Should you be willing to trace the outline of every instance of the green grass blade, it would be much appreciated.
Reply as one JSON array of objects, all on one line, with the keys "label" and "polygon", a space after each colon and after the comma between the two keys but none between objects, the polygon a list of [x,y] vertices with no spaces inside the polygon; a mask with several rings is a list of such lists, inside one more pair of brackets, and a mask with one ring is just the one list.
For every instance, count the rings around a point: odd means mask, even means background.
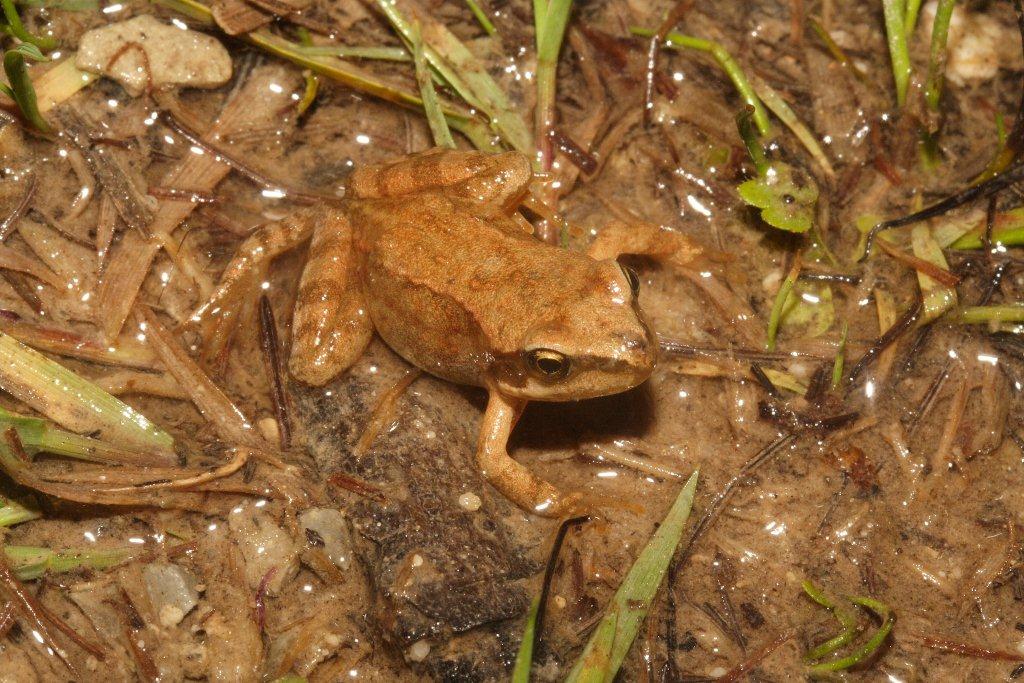
[{"label": "green grass blade", "polygon": [[308,56],[364,59],[386,61],[409,62],[411,58],[407,50],[401,47],[375,46],[311,46],[301,45],[296,47],[296,51]]},{"label": "green grass blade", "polygon": [[834,170],[828,158],[823,151],[815,136],[799,118],[782,96],[766,82],[759,78],[755,77],[752,82],[756,94],[769,110],[777,116],[793,133],[804,146],[830,179],[835,176]]},{"label": "green grass blade", "polygon": [[780,287],[775,298],[768,322],[766,347],[768,351],[774,351],[776,346],[776,339],[782,316],[788,298],[794,287],[798,274],[798,269],[793,267],[787,275]]},{"label": "green grass blade", "polygon": [[426,118],[436,146],[454,149],[456,145],[452,137],[434,87],[433,78],[425,58],[420,29],[418,22],[414,22],[412,33],[412,43],[416,78],[420,91]]},{"label": "green grass blade", "polygon": [[841,624],[842,630],[838,635],[823,642],[813,648],[804,655],[805,661],[814,661],[830,654],[853,641],[857,634],[857,628],[856,619],[845,611],[841,609],[810,581],[804,581],[802,586],[806,594],[818,604],[830,611]]},{"label": "green grass blade", "polygon": [[920,10],[922,4],[922,0],[906,0],[905,18],[904,20],[905,32],[909,39],[915,31]]},{"label": "green grass blade", "polygon": [[833,390],[837,389],[841,383],[844,371],[844,367],[848,334],[848,323],[844,322],[839,347],[833,363],[831,382],[831,386]]},{"label": "green grass blade", "polygon": [[878,650],[888,637],[894,625],[895,615],[889,606],[872,598],[860,597],[852,597],[848,599],[853,603],[874,612],[881,620],[882,624],[871,636],[867,641],[846,657],[810,666],[809,673],[814,678],[826,676],[835,672],[851,668],[869,659]]},{"label": "green grass blade", "polygon": [[905,4],[899,0],[882,0],[886,32],[897,98],[897,104],[901,107],[905,104],[910,80],[911,68],[905,24]]},{"label": "green grass blade", "polygon": [[536,596],[532,601],[527,617],[521,644],[517,654],[511,678],[511,683],[529,683],[529,679],[532,663],[537,618],[540,604],[540,596]]},{"label": "green grass blade", "polygon": [[[711,55],[730,79],[743,100],[754,109],[754,120],[761,135],[766,136],[772,133],[768,115],[763,104],[751,85],[747,76],[731,54],[717,42],[672,32],[665,37],[671,46],[693,49],[705,52]],[[635,35],[643,37],[651,37],[656,34],[653,30],[636,27],[631,27],[630,32]]]},{"label": "green grass blade", "polygon": [[612,681],[622,664],[648,612],[651,603],[662,581],[680,540],[692,507],[699,474],[696,470],[683,487],[668,513],[646,546],[637,558],[611,601],[604,617],[591,637],[565,682],[578,683],[582,681]]},{"label": "green grass blade", "polygon": [[35,36],[28,32],[22,23],[12,0],[0,0],[0,5],[5,16],[10,33],[21,41],[35,46],[42,50],[48,51],[57,47],[58,43],[55,39],[43,36]]},{"label": "green grass blade", "polygon": [[[505,142],[515,149],[528,154],[531,150],[530,136],[523,119],[514,108],[503,91],[488,73],[484,65],[479,62],[463,43],[442,24],[423,12],[413,10],[411,18],[420,22],[425,56],[427,60],[442,78],[473,108],[487,115],[492,125]],[[412,45],[412,25],[398,6],[403,3],[398,0],[377,0],[377,5],[406,44]],[[409,10],[414,8],[409,4],[405,9]]]},{"label": "green grass blade", "polygon": [[25,118],[35,129],[43,133],[52,133],[52,128],[39,111],[35,89],[29,76],[26,61],[26,57],[39,60],[45,59],[34,45],[23,43],[16,48],[7,51],[3,56],[4,71],[11,86],[5,91],[15,102]]},{"label": "green grass blade", "polygon": [[1024,304],[1016,303],[1010,304],[963,307],[956,311],[952,318],[957,322],[964,324],[1015,323],[1024,322]]},{"label": "green grass blade", "polygon": [[[917,276],[924,303],[923,318],[927,322],[938,317],[957,304],[958,299],[956,288],[939,282],[918,270]],[[950,270],[941,248],[932,235],[931,227],[927,224],[918,224],[913,227],[911,235],[913,253],[917,257],[933,264],[943,270]]]},{"label": "green grass blade", "polygon": [[37,519],[42,517],[42,514],[37,510],[11,498],[0,497],[0,528],[13,526],[20,523]]},{"label": "green grass blade", "polygon": [[172,438],[140,413],[95,385],[4,333],[0,333],[0,388],[72,431],[81,433],[99,431],[104,441],[121,441],[139,448],[168,452],[174,447]]},{"label": "green grass blade", "polygon": [[553,156],[549,134],[555,122],[557,65],[567,23],[572,7],[572,0],[545,0],[535,4],[536,49],[537,53],[535,124],[535,143],[540,156],[541,167],[545,170],[549,169]]},{"label": "green grass blade", "polygon": [[497,32],[496,28],[487,15],[475,0],[466,0],[467,5],[477,20],[488,35],[495,35]]},{"label": "green grass blade", "polygon": [[946,58],[946,47],[951,17],[955,4],[955,0],[939,0],[936,10],[931,39],[929,60],[925,88],[925,99],[928,106],[933,112],[938,112],[944,81],[944,73]]},{"label": "green grass blade", "polygon": [[3,547],[8,562],[18,579],[24,581],[32,580],[47,574],[59,574],[81,568],[103,571],[124,562],[138,552],[138,548],[94,549],[88,548],[54,551],[43,547],[7,545]]},{"label": "green grass blade", "polygon": [[[319,53],[319,47],[305,47],[264,30],[257,30],[239,37],[255,47],[356,90],[409,109],[423,111],[423,103],[419,96],[367,73],[340,59]],[[442,106],[450,127],[462,133],[480,150],[490,151],[496,148],[493,134],[485,122],[464,108],[447,103]],[[196,0],[154,0],[159,4],[205,24],[213,25],[212,14],[208,6]]]}]

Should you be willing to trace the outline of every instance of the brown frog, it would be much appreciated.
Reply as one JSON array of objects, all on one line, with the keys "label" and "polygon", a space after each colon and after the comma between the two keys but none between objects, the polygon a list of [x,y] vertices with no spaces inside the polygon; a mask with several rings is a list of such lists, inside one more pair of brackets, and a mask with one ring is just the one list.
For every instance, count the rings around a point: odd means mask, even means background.
[{"label": "brown frog", "polygon": [[235,306],[270,259],[312,237],[295,307],[289,368],[296,380],[321,386],[351,365],[362,354],[374,331],[406,361],[442,379],[485,388],[489,395],[477,447],[480,470],[490,483],[520,507],[548,516],[563,515],[577,503],[578,494],[564,495],[511,458],[505,449],[508,438],[527,401],[570,401],[618,393],[641,384],[655,368],[656,341],[637,301],[639,278],[614,258],[622,253],[638,253],[686,264],[701,250],[679,233],[643,224],[611,223],[584,254],[549,245],[531,237],[532,226],[518,212],[534,179],[527,156],[517,153],[492,154],[435,149],[390,163],[358,169],[352,174],[342,206],[309,208],[257,230],[240,248],[211,299],[197,312],[196,318]]}]

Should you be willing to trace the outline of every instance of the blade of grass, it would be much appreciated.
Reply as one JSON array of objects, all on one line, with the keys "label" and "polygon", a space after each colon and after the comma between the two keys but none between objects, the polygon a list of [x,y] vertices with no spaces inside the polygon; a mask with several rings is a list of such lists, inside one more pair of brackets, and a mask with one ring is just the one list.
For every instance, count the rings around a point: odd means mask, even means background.
[{"label": "blade of grass", "polygon": [[496,28],[487,15],[476,1],[477,0],[466,0],[466,4],[474,15],[474,16],[488,35],[495,35],[497,32]]},{"label": "blade of grass", "polygon": [[1016,303],[1012,304],[994,305],[964,307],[957,310],[952,317],[957,322],[964,324],[983,324],[1008,322],[1017,323],[1024,322],[1024,304]]},{"label": "blade of grass", "polygon": [[888,605],[871,598],[861,597],[850,597],[850,601],[859,606],[874,612],[882,622],[881,626],[875,631],[867,641],[848,656],[835,660],[814,665],[809,668],[809,674],[814,678],[826,676],[835,672],[851,668],[870,658],[879,648],[889,636],[895,621],[895,615]]},{"label": "blade of grass", "polygon": [[[955,286],[940,282],[931,276],[919,270],[916,272],[924,303],[923,320],[927,322],[938,317],[957,304],[957,295]],[[930,226],[926,224],[918,224],[913,227],[911,236],[913,253],[917,257],[932,264],[941,270],[948,272],[949,268],[941,248],[932,236]]]},{"label": "blade of grass", "polygon": [[[723,46],[716,42],[672,32],[666,35],[666,40],[670,46],[693,49],[708,53],[712,56],[730,79],[744,101],[750,106],[754,108],[754,120],[761,135],[766,136],[772,132],[768,116],[763,104],[750,83],[745,73],[733,57]],[[630,31],[634,36],[649,37],[655,35],[653,30],[636,27],[631,27]]]},{"label": "blade of grass", "polygon": [[171,452],[142,452],[124,449],[93,438],[59,429],[39,418],[22,416],[0,409],[0,432],[14,426],[26,451],[32,455],[41,452],[55,454],[90,462],[122,464],[143,466],[156,465],[171,466],[177,462],[177,457]]},{"label": "blade of grass", "polygon": [[37,130],[45,134],[52,132],[52,128],[39,111],[36,93],[27,69],[26,58],[30,58],[37,61],[45,61],[45,58],[34,45],[23,43],[13,49],[9,50],[4,54],[3,63],[9,86],[0,83],[0,89],[15,102],[26,120]]},{"label": "blade of grass", "polygon": [[12,498],[0,497],[0,528],[9,527],[24,522],[41,518],[42,514],[37,510],[22,503]]},{"label": "blade of grass", "polygon": [[420,90],[425,115],[436,146],[454,149],[456,147],[435,90],[432,75],[426,62],[419,23],[414,21],[412,33],[412,44],[416,77]]},{"label": "blade of grass", "polygon": [[930,53],[925,88],[925,100],[929,108],[934,112],[938,112],[944,81],[944,75],[946,59],[946,48],[951,16],[957,0],[938,0],[931,38]]},{"label": "blade of grass", "polygon": [[368,59],[374,60],[407,62],[411,60],[410,53],[403,47],[373,46],[348,46],[342,45],[326,46],[301,45],[295,48],[296,52],[313,57],[326,57]]},{"label": "blade of grass", "polygon": [[604,617],[587,644],[565,682],[578,683],[582,681],[612,681],[619,670],[647,614],[654,596],[662,582],[672,557],[680,540],[692,506],[699,473],[695,471],[686,482],[665,518],[630,569],[608,607]]},{"label": "blade of grass", "polygon": [[[528,683],[533,660],[533,652],[536,639],[536,623],[541,597],[537,596],[532,601],[527,617],[520,649],[518,650],[510,683]],[[0,514],[4,510],[0,508]]]},{"label": "blade of grass", "polygon": [[129,559],[138,552],[137,548],[130,547],[111,549],[97,549],[85,548],[56,551],[44,547],[7,545],[3,547],[9,566],[20,581],[29,581],[47,574],[59,574],[83,568],[99,571],[109,569]]},{"label": "blade of grass", "polygon": [[848,323],[844,322],[838,350],[833,365],[831,381],[831,386],[833,390],[838,389],[843,377],[847,341],[848,337]]},{"label": "blade of grass", "polygon": [[897,98],[897,104],[901,107],[905,104],[910,80],[911,69],[906,31],[904,2],[900,0],[882,0],[884,19]]},{"label": "blade of grass", "polygon": [[920,10],[922,4],[922,0],[906,0],[905,17],[904,21],[905,31],[908,37],[912,36],[915,30]]},{"label": "blade of grass", "polygon": [[[423,103],[418,96],[379,79],[337,58],[316,54],[317,48],[306,48],[262,29],[238,37],[254,46],[359,91],[407,108],[422,111]],[[487,151],[495,149],[493,135],[486,124],[473,114],[462,108],[446,103],[443,108],[450,127],[462,133],[479,149]],[[196,0],[155,0],[159,4],[206,23],[212,24],[212,15],[208,6]]]},{"label": "blade of grass", "polygon": [[[315,101],[319,90],[319,78],[317,74],[308,68],[303,73],[305,85],[303,95],[298,104],[296,110],[297,116],[301,117]],[[301,46],[312,46],[312,42],[308,30],[300,26],[297,32]]]},{"label": "blade of grass", "polygon": [[797,257],[780,287],[775,298],[768,322],[766,347],[768,351],[774,351],[776,346],[776,339],[786,302],[796,282],[800,268],[800,259]]},{"label": "blade of grass", "polygon": [[58,46],[58,42],[54,38],[43,36],[35,36],[28,32],[21,21],[14,4],[13,0],[0,0],[0,6],[1,6],[7,22],[6,29],[15,37],[23,43],[31,44],[41,50],[47,51],[52,50]]},{"label": "blade of grass", "polygon": [[98,387],[4,333],[0,332],[0,388],[67,428],[77,432],[92,432],[98,430],[105,440],[119,440],[141,448],[165,452],[172,451],[173,439],[143,415]]},{"label": "blade of grass", "polygon": [[829,178],[833,178],[835,175],[833,167],[813,134],[800,119],[780,94],[761,78],[754,76],[751,81],[756,94],[769,110],[779,118],[793,133],[804,146]]},{"label": "blade of grass", "polygon": [[841,609],[811,582],[805,580],[802,585],[805,592],[813,601],[830,611],[841,624],[842,630],[838,635],[823,642],[813,648],[804,655],[805,661],[814,661],[830,654],[853,641],[857,634],[857,623],[855,617]]},{"label": "blade of grass", "polygon": [[[407,12],[412,20],[418,20],[421,26],[425,58],[438,73],[470,107],[483,113],[488,117],[493,127],[511,147],[524,153],[530,153],[530,137],[524,121],[512,105],[503,91],[463,43],[442,24],[430,16],[398,0],[377,0],[377,5],[407,46],[412,44],[412,25],[406,17]],[[405,12],[398,9],[401,3]]]},{"label": "blade of grass", "polygon": [[535,143],[539,158],[539,164],[542,170],[550,170],[554,152],[550,134],[555,122],[556,110],[556,88],[557,64],[570,11],[572,7],[572,0],[535,0],[534,5],[535,36],[537,56],[535,122]]}]

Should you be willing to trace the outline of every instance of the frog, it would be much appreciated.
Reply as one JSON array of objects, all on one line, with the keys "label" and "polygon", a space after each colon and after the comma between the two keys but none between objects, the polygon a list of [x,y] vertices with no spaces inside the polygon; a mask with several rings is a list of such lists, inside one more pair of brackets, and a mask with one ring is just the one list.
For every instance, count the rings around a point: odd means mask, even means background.
[{"label": "frog", "polygon": [[211,297],[192,316],[197,322],[239,307],[243,292],[254,290],[271,259],[308,241],[309,251],[299,282],[292,321],[288,371],[298,382],[321,387],[354,365],[375,334],[408,363],[443,380],[482,388],[488,393],[476,447],[477,464],[485,480],[521,509],[543,516],[561,517],[579,508],[581,494],[563,492],[508,455],[507,441],[529,401],[570,402],[622,393],[648,380],[656,365],[658,341],[639,303],[640,280],[636,271],[618,262],[623,254],[637,254],[685,265],[701,254],[700,246],[679,232],[643,222],[611,221],[583,253],[537,240],[521,206],[537,207],[531,159],[519,152],[490,153],[436,148],[381,164],[362,166],[350,173],[342,202],[306,207],[256,230],[240,245]]}]

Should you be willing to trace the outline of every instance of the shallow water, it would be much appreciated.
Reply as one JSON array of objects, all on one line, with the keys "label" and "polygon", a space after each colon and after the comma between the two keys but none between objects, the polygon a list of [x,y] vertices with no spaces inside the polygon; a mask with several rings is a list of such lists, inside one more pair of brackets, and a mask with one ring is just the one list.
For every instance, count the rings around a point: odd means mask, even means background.
[{"label": "shallow water", "polygon": [[[917,160],[917,109],[902,117],[895,111],[880,9],[868,4],[724,2],[690,11],[679,30],[722,42],[747,70],[779,91],[821,142],[836,171],[831,180],[777,119],[771,153],[812,175],[821,192],[816,226],[836,259],[762,223],[736,194],[746,160],[733,118],[741,103],[723,74],[705,54],[664,52],[649,124],[642,120],[645,43],[622,39],[626,25],[655,26],[668,5],[617,1],[580,5],[559,70],[559,129],[580,142],[593,138],[600,171],[578,180],[564,155],[555,162],[559,207],[571,222],[570,248],[581,248],[613,217],[669,225],[706,245],[711,257],[687,275],[641,258],[641,305],[666,344],[653,378],[626,394],[571,404],[531,404],[512,436],[512,456],[562,489],[583,492],[594,519],[568,533],[553,580],[536,679],[561,681],[606,603],[692,470],[701,468],[696,504],[680,552],[627,661],[623,681],[715,679],[747,661],[755,681],[791,680],[807,675],[803,654],[838,631],[837,622],[802,592],[808,579],[832,596],[867,596],[886,603],[896,616],[894,631],[875,657],[848,675],[863,680],[1003,680],[1024,657],[1020,394],[1024,371],[1018,330],[939,322],[912,325],[876,358],[871,350],[886,329],[914,306],[920,287],[912,268],[880,252],[859,264],[857,218],[899,216],[969,183],[997,150],[996,111],[1012,119],[1020,89],[1017,57],[1003,55],[996,76],[947,87],[938,170],[925,171]],[[184,510],[78,505],[38,495],[44,518],[11,527],[6,544],[69,548],[133,548],[135,558],[113,569],[49,574],[26,585],[50,610],[107,653],[103,662],[58,635],[75,675],[22,618],[0,640],[0,680],[272,680],[292,671],[311,680],[486,680],[507,678],[530,600],[538,593],[557,523],[515,509],[483,481],[472,464],[484,393],[422,375],[400,394],[379,435],[363,454],[355,447],[381,400],[409,367],[377,339],[353,369],[321,389],[286,382],[294,435],[279,464],[255,463]],[[223,88],[133,99],[108,79],[99,80],[63,104],[85,118],[96,150],[112,156],[138,191],[174,204],[174,168],[183,157],[210,154],[165,127],[156,112],[167,108],[205,128],[246,85],[255,93],[218,144],[281,187],[338,196],[351,169],[430,147],[430,133],[420,115],[323,80],[315,106],[298,118],[294,106],[303,89],[301,70],[231,41],[235,79]],[[23,134],[11,122],[0,131],[3,207],[14,209],[30,168],[37,181],[33,204],[6,245],[45,263],[67,285],[66,292],[2,271],[0,307],[26,320],[98,340],[105,307],[119,296],[100,293],[122,252],[144,248],[138,234],[116,218],[113,247],[101,257],[105,186],[76,214],[84,180],[73,171],[74,145]],[[274,438],[274,412],[254,309],[244,311],[225,350],[199,338],[187,317],[212,289],[231,254],[253,227],[295,209],[288,197],[227,170],[156,255],[141,295],[247,417]],[[482,59],[525,112],[531,106],[533,69],[530,9],[525,2],[493,2],[500,38],[487,40],[461,2],[432,8]],[[946,252],[962,304],[1019,302],[1024,281],[1015,248]],[[223,462],[223,438],[170,381],[178,399],[127,390],[122,398],[174,435],[189,466]],[[348,45],[399,45],[384,24],[358,2],[317,2],[306,14]],[[181,18],[149,4],[111,4],[97,10],[27,10],[30,28],[49,26],[67,47],[86,29],[148,12]],[[764,352],[764,332],[776,292],[796,250],[804,250],[804,272],[848,277],[800,284],[802,307],[781,328],[777,352]],[[270,300],[284,344],[303,251],[284,256],[256,283]],[[195,586],[195,604],[177,616],[146,587],[146,568],[170,564]],[[810,29],[793,39],[790,12],[796,5],[824,24],[866,77],[859,79],[831,57]],[[846,323],[846,376],[869,354],[857,377],[810,401],[783,386],[830,376]],[[1011,8],[989,4],[975,9],[1016,41]],[[69,368],[98,381],[109,380],[118,368],[61,357]],[[366,69],[411,84],[408,64],[364,62]],[[130,317],[118,345],[147,340],[147,331]],[[777,397],[751,375],[751,365],[776,373]],[[915,74],[926,70],[927,38],[913,40]],[[643,473],[608,459],[618,453],[660,469]],[[858,644],[878,625],[863,613]],[[896,233],[896,248],[911,252],[908,229]],[[50,458],[50,474],[82,469]],[[984,221],[983,204],[954,214]],[[314,524],[303,512],[342,511]],[[27,287],[43,302],[43,315],[23,293]],[[0,496],[17,491],[3,478]],[[1008,192],[999,211],[1016,206]]]}]

